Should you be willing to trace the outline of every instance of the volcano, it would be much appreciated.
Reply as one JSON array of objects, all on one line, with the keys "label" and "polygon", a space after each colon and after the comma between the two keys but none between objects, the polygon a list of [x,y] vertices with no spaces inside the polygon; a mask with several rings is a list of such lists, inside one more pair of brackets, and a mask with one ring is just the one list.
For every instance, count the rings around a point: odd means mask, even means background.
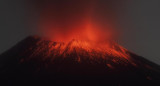
[{"label": "volcano", "polygon": [[160,66],[149,61],[140,56],[137,55],[131,52],[119,45],[115,42],[110,42],[106,44],[96,45],[90,42],[86,41],[73,39],[67,43],[61,42],[55,42],[44,39],[40,37],[34,36],[30,36],[20,42],[12,48],[4,53],[0,55],[0,84],[4,86],[4,85],[13,86],[19,85],[24,86],[42,85],[65,86],[105,86],[109,85],[110,86],[160,86]]}]

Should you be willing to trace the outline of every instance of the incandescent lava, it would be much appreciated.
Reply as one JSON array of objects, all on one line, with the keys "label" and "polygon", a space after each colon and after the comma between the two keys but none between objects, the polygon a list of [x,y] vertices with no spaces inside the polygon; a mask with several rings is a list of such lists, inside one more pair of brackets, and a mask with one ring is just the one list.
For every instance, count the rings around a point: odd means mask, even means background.
[{"label": "incandescent lava", "polygon": [[66,85],[77,86],[86,86],[90,85],[95,86],[104,86],[108,85],[115,86],[119,85],[126,86],[130,85],[131,86],[139,86],[143,85],[150,86],[154,85],[155,86],[159,85],[160,75],[160,67],[157,65],[141,57],[130,52],[121,46],[116,43],[112,41],[106,43],[100,44],[95,44],[91,41],[77,40],[72,40],[68,42],[55,42],[38,37],[31,36],[22,41],[15,46],[11,49],[1,55],[0,56],[0,76],[1,74],[0,80],[2,81],[0,84],[5,84],[10,86],[15,85],[51,85],[62,86]]}]

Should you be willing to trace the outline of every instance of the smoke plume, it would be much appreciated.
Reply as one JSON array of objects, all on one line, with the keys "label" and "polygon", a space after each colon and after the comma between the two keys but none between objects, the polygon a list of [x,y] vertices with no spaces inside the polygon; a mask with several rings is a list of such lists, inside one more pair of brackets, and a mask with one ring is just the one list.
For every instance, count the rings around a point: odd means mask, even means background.
[{"label": "smoke plume", "polygon": [[[102,15],[96,15],[101,11],[97,11],[98,5],[98,0],[42,0],[38,1],[35,0],[36,8],[37,6],[40,16],[39,15],[38,25],[38,29],[42,36],[43,36],[52,40],[57,41],[69,41],[73,39],[87,40],[96,41],[102,41],[110,39],[112,39],[113,31],[111,31],[113,27],[111,27],[110,20],[108,15],[108,18],[109,20],[105,21],[103,21],[103,26],[101,21],[101,22],[100,17],[96,17]],[[111,12],[112,11],[107,11],[107,10],[111,10],[108,6],[106,11],[109,13],[106,13],[112,15]]]}]

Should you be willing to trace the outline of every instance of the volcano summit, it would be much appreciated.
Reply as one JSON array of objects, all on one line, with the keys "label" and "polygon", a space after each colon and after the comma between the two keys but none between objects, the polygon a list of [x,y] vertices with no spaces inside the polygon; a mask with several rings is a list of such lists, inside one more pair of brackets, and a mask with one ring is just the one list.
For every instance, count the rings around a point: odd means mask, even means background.
[{"label": "volcano summit", "polygon": [[19,85],[27,86],[30,85],[48,85],[63,86],[61,85],[69,86],[67,85],[76,86],[107,86],[105,85],[114,86],[153,86],[160,86],[160,67],[157,65],[147,60],[140,56],[134,54],[130,52],[126,49],[114,42],[109,42],[101,44],[95,44],[89,41],[77,40],[72,40],[66,43],[62,42],[55,42],[43,39],[43,38],[31,36],[32,37],[28,37],[6,52],[0,55],[0,74],[1,84],[10,85],[8,86]]}]

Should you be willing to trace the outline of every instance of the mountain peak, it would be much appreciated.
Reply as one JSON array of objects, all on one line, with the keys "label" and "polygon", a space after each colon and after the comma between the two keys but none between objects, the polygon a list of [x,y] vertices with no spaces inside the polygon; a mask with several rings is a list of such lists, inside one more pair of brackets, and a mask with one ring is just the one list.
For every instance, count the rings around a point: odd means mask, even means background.
[{"label": "mountain peak", "polygon": [[115,86],[120,85],[125,86],[129,86],[127,85],[133,86],[138,85],[136,86],[146,85],[154,85],[159,84],[160,67],[153,63],[137,55],[130,52],[115,42],[113,41],[102,43],[100,44],[89,41],[79,40],[74,39],[68,42],[56,42],[39,37],[35,36],[30,36],[25,39],[19,43],[11,49],[1,55],[0,56],[0,73],[2,81],[7,82],[14,84],[19,85],[26,83],[32,84],[33,83],[41,85],[42,84],[47,85],[51,84],[56,85],[63,82],[62,86],[65,82],[68,85],[74,86],[78,84],[78,86],[86,85],[99,86],[99,85],[104,86],[108,85]]},{"label": "mountain peak", "polygon": [[[112,41],[113,42],[98,44],[100,43],[95,43],[90,41],[78,40],[74,39],[68,42],[55,42],[48,40],[36,37],[37,41],[26,49],[26,53],[27,52],[33,51],[32,52],[30,56],[31,57],[36,57],[42,54],[43,54],[43,59],[48,58],[55,58],[55,56],[59,58],[61,57],[65,58],[70,57],[74,57],[71,55],[77,55],[72,59],[77,59],[77,56],[79,60],[82,59],[90,59],[95,60],[95,59],[112,60],[119,62],[127,62],[131,61],[129,53],[127,52],[130,52],[116,43]],[[35,36],[34,38],[31,39],[35,39]]]}]

